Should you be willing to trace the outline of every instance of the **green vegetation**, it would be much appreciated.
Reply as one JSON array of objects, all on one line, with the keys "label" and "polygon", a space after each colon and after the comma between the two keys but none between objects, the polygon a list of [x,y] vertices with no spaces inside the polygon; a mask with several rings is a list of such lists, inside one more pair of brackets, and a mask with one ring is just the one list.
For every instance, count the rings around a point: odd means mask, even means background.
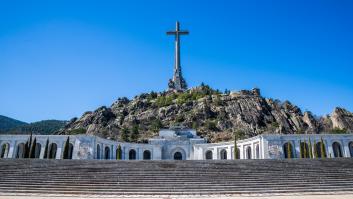
[{"label": "green vegetation", "polygon": [[326,154],[325,145],[322,137],[321,136],[320,146],[321,158],[325,158],[326,156]]},{"label": "green vegetation", "polygon": [[0,115],[0,132],[5,133],[10,130],[21,126],[27,125],[27,123],[17,120],[4,116]]},{"label": "green vegetation", "polygon": [[206,96],[217,95],[221,94],[220,90],[215,90],[204,84],[201,84],[201,86],[193,90],[187,91],[189,92],[175,93],[158,96],[158,98],[156,94],[152,95],[151,94],[146,98],[149,100],[156,99],[156,102],[155,102],[158,107],[163,107],[168,106],[174,104],[174,99],[176,103],[176,104],[180,105],[197,100],[198,100]]},{"label": "green vegetation", "polygon": [[290,142],[288,142],[287,145],[287,158],[289,159],[293,158],[292,155],[292,146]]},{"label": "green vegetation", "polygon": [[135,142],[137,142],[139,135],[139,126],[137,125],[133,125],[131,132],[130,139],[130,141]]},{"label": "green vegetation", "polygon": [[119,143],[117,150],[117,157],[116,155],[117,160],[121,160],[122,158],[122,151],[121,146]]},{"label": "green vegetation", "polygon": [[163,107],[168,106],[173,104],[174,95],[169,95],[171,96],[159,96],[156,100],[156,102],[155,102],[158,107]]},{"label": "green vegetation", "polygon": [[215,121],[207,120],[205,124],[206,128],[209,130],[214,131],[218,131],[218,129]]},{"label": "green vegetation", "polygon": [[69,147],[70,141],[69,140],[69,136],[68,136],[64,146],[63,157],[63,159],[69,159]]},{"label": "green vegetation", "polygon": [[76,128],[78,129],[73,129],[67,132],[69,133],[66,134],[71,135],[86,134],[86,129],[82,128]]},{"label": "green vegetation", "polygon": [[154,132],[158,132],[162,127],[163,129],[163,125],[160,119],[156,119],[152,121],[151,124],[151,130]]},{"label": "green vegetation", "polygon": [[44,153],[44,159],[47,159],[48,157],[49,148],[48,150],[49,147],[49,137],[46,142]]},{"label": "green vegetation", "polygon": [[7,118],[3,116],[0,116],[0,132],[3,134],[32,134],[30,133],[36,134],[49,135],[54,133],[65,126],[67,122],[66,121],[54,120],[45,120],[28,124],[26,123],[11,119],[12,118]]},{"label": "green vegetation", "polygon": [[130,132],[128,128],[124,127],[121,132],[121,140],[122,140],[126,142],[130,141],[129,140],[129,134]]},{"label": "green vegetation", "polygon": [[238,159],[238,153],[239,153],[237,145],[237,137],[238,133],[234,132],[234,159]]},{"label": "green vegetation", "polygon": [[35,149],[37,142],[36,143],[36,138],[34,138],[32,145],[30,149],[29,156],[29,158],[35,158]]},{"label": "green vegetation", "polygon": [[331,132],[333,134],[347,134],[350,133],[346,130],[348,129],[343,128],[343,129],[336,127],[337,128],[333,128]]}]

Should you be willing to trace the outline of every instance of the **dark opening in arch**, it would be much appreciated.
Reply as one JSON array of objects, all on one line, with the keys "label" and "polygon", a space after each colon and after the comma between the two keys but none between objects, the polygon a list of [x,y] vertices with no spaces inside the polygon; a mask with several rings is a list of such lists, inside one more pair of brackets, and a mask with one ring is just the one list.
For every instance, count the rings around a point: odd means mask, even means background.
[{"label": "dark opening in arch", "polygon": [[182,153],[181,152],[178,152],[174,153],[174,160],[182,160],[183,156],[182,158]]}]

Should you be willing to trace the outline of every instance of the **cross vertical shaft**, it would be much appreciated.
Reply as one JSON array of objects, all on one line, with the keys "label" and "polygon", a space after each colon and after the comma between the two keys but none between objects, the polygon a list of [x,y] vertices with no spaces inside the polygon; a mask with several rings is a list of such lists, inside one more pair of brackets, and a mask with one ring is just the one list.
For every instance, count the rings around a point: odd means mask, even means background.
[{"label": "cross vertical shaft", "polygon": [[169,83],[169,89],[171,90],[182,91],[188,88],[185,81],[182,76],[180,60],[180,36],[189,34],[189,32],[187,31],[182,31],[181,32],[180,27],[178,20],[176,23],[176,27],[175,31],[169,31],[168,30],[167,35],[174,35],[175,37],[175,58],[174,73],[173,78]]}]

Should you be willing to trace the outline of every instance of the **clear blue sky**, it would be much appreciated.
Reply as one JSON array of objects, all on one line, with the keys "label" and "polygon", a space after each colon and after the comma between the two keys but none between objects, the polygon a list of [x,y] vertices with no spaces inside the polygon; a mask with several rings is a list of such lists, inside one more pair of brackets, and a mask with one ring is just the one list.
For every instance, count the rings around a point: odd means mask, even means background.
[{"label": "clear blue sky", "polygon": [[173,38],[166,36],[165,31],[175,28],[175,21],[180,20],[182,28],[190,30],[190,35],[182,38],[182,65],[185,77],[190,86],[195,86],[203,82],[221,90],[238,90],[259,87],[264,96],[290,101],[300,107],[303,111],[309,110],[318,115],[328,114],[337,106],[342,106],[353,112],[353,0],[332,1],[319,0],[273,1],[230,0],[226,1],[83,1],[11,1],[0,1],[0,114],[28,122],[46,119],[69,119],[103,105],[109,106],[120,96],[132,97],[142,92],[166,90],[168,79],[172,76],[173,60]]}]

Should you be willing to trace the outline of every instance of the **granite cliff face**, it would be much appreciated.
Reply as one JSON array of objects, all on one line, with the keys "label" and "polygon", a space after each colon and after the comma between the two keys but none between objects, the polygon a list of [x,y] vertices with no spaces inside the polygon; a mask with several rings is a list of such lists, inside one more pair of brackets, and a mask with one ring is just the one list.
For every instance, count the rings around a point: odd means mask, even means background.
[{"label": "granite cliff face", "polygon": [[92,134],[107,138],[141,142],[157,134],[160,128],[175,125],[182,125],[196,129],[201,136],[208,138],[210,142],[225,141],[233,138],[233,133],[237,132],[239,136],[248,137],[266,133],[274,133],[293,134],[297,133],[344,132],[353,132],[353,114],[341,108],[336,108],[331,115],[320,117],[315,117],[309,112],[303,112],[296,106],[287,101],[283,102],[278,100],[268,99],[261,97],[259,89],[254,89],[250,91],[245,90],[237,92],[231,92],[221,93],[203,85],[189,90],[182,93],[171,93],[171,92],[142,94],[131,100],[124,98],[120,98],[109,107],[101,107],[92,112],[86,112],[79,119],[73,118],[68,125],[58,133],[63,134],[85,133]]}]

